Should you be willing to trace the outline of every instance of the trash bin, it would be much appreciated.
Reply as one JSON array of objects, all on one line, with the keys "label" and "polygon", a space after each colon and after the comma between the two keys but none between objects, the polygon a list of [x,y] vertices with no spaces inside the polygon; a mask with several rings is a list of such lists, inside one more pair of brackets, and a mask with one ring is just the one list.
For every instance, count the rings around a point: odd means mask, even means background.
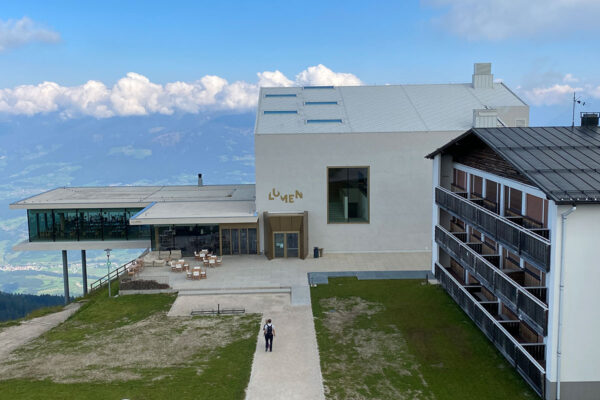
[{"label": "trash bin", "polygon": [[319,248],[319,257],[323,257],[323,248]]},{"label": "trash bin", "polygon": [[314,247],[313,254],[314,258],[319,258],[319,249],[318,247]]}]

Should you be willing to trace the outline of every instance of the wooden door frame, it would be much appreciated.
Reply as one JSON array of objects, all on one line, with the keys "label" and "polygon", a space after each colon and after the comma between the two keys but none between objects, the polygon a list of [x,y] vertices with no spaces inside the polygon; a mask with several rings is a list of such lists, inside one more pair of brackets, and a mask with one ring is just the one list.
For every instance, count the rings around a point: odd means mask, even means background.
[{"label": "wooden door frame", "polygon": [[287,234],[292,234],[290,233],[297,234],[298,236],[298,256],[293,258],[301,258],[300,255],[301,255],[300,248],[300,231],[273,231],[272,234],[272,244],[273,258],[281,258],[281,257],[275,257],[275,234],[279,233],[283,233],[284,235],[284,257],[282,257],[283,258],[288,258],[287,255]]}]

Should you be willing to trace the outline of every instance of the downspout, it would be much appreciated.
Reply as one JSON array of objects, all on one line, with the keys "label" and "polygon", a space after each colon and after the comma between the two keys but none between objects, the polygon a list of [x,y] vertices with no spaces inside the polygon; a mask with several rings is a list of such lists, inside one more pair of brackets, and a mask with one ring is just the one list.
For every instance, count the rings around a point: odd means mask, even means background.
[{"label": "downspout", "polygon": [[569,210],[561,214],[561,244],[560,275],[558,321],[557,344],[557,385],[556,400],[560,400],[561,365],[561,339],[562,317],[564,282],[565,247],[565,237],[567,217],[576,210],[576,206],[574,204]]}]

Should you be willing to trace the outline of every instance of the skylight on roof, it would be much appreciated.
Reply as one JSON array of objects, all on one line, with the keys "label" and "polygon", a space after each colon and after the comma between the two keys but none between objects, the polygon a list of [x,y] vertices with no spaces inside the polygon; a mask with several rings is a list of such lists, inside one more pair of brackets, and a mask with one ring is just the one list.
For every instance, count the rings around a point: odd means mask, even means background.
[{"label": "skylight on roof", "polygon": [[314,123],[342,123],[342,119],[309,119],[305,121],[309,124]]},{"label": "skylight on roof", "polygon": [[303,89],[334,89],[334,86],[304,86]]},{"label": "skylight on roof", "polygon": [[298,113],[297,110],[266,110],[262,112],[265,114],[296,114]]},{"label": "skylight on roof", "polygon": [[265,94],[265,97],[269,98],[270,97],[296,97],[296,94],[292,93],[272,93],[268,94]]},{"label": "skylight on roof", "polygon": [[307,101],[303,104],[308,105],[337,105],[338,103],[338,101]]}]

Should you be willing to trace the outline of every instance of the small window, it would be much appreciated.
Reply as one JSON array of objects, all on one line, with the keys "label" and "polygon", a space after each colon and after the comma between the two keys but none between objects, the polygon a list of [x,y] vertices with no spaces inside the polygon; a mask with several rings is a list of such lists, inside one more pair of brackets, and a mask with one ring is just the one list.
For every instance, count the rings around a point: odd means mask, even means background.
[{"label": "small window", "polygon": [[334,86],[304,86],[303,89],[334,89]]},{"label": "small window", "polygon": [[369,223],[369,167],[330,167],[327,172],[328,178],[328,223]]},{"label": "small window", "polygon": [[296,94],[290,93],[273,93],[269,94],[265,94],[266,99],[267,98],[278,97],[296,97]]},{"label": "small window", "polygon": [[303,104],[308,105],[336,105],[339,103],[336,101],[307,101]]},{"label": "small window", "polygon": [[297,110],[266,110],[262,113],[267,114],[296,114],[298,113]]},{"label": "small window", "polygon": [[342,123],[342,119],[309,119],[305,121],[309,124],[316,123]]}]

